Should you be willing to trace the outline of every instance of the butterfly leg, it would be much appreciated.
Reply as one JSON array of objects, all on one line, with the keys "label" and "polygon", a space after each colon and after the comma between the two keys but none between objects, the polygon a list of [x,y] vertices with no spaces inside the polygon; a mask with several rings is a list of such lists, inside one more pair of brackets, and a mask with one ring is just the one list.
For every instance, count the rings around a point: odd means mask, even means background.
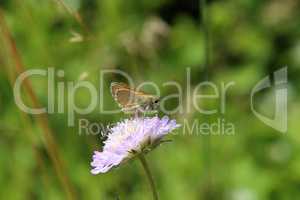
[{"label": "butterfly leg", "polygon": [[140,109],[136,109],[135,112],[135,118],[143,117],[142,116],[142,115],[143,111],[142,113]]},{"label": "butterfly leg", "polygon": [[139,117],[139,113],[138,110],[135,110],[135,115],[134,113],[136,119],[137,118]]}]

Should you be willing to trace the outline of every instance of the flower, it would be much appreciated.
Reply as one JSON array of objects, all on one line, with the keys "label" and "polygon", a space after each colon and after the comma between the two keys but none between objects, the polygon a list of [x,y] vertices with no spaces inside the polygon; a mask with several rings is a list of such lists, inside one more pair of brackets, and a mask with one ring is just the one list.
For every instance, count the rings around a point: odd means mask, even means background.
[{"label": "flower", "polygon": [[117,123],[114,127],[110,128],[108,138],[104,143],[103,152],[94,151],[93,160],[90,165],[94,168],[91,171],[92,174],[104,173],[110,170],[112,167],[117,166],[123,163],[137,155],[143,153],[152,149],[160,143],[162,138],[176,128],[180,126],[175,120],[171,120],[166,116],[160,119],[158,116],[153,117],[137,118],[130,119],[126,119],[123,121]]}]

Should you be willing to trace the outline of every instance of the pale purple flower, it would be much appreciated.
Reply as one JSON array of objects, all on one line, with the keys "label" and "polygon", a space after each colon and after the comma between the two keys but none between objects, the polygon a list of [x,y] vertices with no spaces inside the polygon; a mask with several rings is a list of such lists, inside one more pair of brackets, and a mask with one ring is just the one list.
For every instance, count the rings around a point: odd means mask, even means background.
[{"label": "pale purple flower", "polygon": [[107,139],[104,143],[103,152],[94,151],[93,160],[90,165],[94,168],[91,171],[92,174],[104,173],[110,170],[112,167],[117,166],[126,161],[139,154],[150,150],[156,146],[160,143],[162,138],[176,128],[180,126],[175,120],[171,120],[166,116],[160,119],[160,118],[156,116],[154,117],[136,118],[130,119],[126,119],[118,123],[110,129],[109,134]]}]

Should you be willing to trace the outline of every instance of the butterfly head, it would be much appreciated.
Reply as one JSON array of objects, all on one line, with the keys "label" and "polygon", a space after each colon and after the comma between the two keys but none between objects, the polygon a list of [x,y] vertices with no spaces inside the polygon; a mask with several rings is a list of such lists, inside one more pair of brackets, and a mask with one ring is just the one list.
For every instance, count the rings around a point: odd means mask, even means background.
[{"label": "butterfly head", "polygon": [[160,98],[158,97],[154,97],[153,100],[153,104],[155,107],[156,109],[158,107],[160,102]]},{"label": "butterfly head", "polygon": [[150,98],[148,103],[144,105],[146,105],[145,111],[146,110],[150,111],[154,110],[157,110],[158,106],[159,108],[160,101],[159,97],[155,96],[151,97],[153,98]]}]

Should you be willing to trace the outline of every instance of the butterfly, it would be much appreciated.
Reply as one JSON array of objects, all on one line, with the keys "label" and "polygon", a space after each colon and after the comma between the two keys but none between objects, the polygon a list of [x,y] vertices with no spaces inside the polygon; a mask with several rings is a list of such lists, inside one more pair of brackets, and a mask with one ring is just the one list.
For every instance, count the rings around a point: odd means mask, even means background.
[{"label": "butterfly", "polygon": [[118,82],[112,82],[110,87],[112,96],[119,105],[124,113],[136,113],[140,112],[144,113],[149,112],[155,112],[156,110],[159,105],[159,97],[152,95],[146,93],[141,91],[138,91],[129,87],[126,83]]}]

